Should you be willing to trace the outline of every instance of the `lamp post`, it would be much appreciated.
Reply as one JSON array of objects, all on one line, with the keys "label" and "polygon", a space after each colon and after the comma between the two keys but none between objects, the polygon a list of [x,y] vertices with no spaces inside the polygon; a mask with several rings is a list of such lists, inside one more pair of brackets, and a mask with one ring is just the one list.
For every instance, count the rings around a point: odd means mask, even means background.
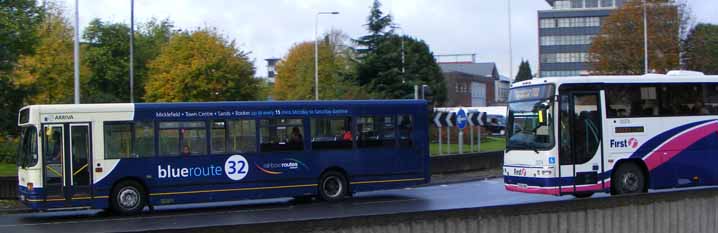
[{"label": "lamp post", "polygon": [[332,12],[317,12],[315,16],[315,26],[314,30],[315,48],[315,73],[314,77],[315,85],[315,100],[319,100],[319,92],[318,88],[319,84],[318,80],[318,68],[319,70],[318,63],[318,34],[317,36],[318,20],[320,15],[335,15],[340,13],[335,11],[334,11]]},{"label": "lamp post", "polygon": [[80,73],[79,64],[79,8],[79,0],[75,0],[75,12],[74,43],[73,53],[74,61],[74,104],[80,104],[79,85],[79,71]]},{"label": "lamp post", "polygon": [[643,1],[643,21],[644,41],[644,74],[648,74],[649,70],[648,65],[649,64],[648,59],[648,35],[647,28],[648,30],[647,23],[646,1],[644,0]]},{"label": "lamp post", "polygon": [[134,13],[134,0],[131,0],[131,15],[130,22],[131,20],[130,35],[130,53],[129,64],[130,84],[130,102],[134,104],[134,66]]}]

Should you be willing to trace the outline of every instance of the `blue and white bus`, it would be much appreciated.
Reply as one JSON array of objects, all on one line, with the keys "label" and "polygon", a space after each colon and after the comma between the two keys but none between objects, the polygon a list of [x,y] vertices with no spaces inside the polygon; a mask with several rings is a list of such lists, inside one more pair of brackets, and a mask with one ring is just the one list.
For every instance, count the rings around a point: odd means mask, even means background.
[{"label": "blue and white bus", "polygon": [[609,192],[613,194],[636,193],[645,192],[649,189],[710,185],[718,185],[718,88],[718,76],[707,76],[697,72],[673,71],[666,75],[652,74],[640,76],[590,76],[535,79],[514,84],[510,92],[507,131],[507,147],[505,152],[503,172],[506,189],[512,191],[558,195],[571,194],[579,197],[588,196],[595,192]]},{"label": "blue and white bus", "polygon": [[356,192],[407,187],[430,182],[426,100],[382,100],[378,101],[328,101],[177,103],[50,105],[34,105],[21,108],[18,122],[21,129],[21,143],[18,154],[19,199],[34,210],[55,210],[85,208],[111,209],[122,214],[139,213],[145,206],[263,198],[316,196],[329,201],[339,200]]}]

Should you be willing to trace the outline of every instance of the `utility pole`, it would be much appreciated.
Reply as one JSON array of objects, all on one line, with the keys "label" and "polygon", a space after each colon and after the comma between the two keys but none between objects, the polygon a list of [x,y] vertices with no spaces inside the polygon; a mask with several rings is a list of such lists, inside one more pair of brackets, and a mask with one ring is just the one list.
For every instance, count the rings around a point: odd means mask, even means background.
[{"label": "utility pole", "polygon": [[514,78],[513,73],[513,67],[512,48],[512,15],[511,4],[511,0],[507,0],[508,8],[508,32],[509,40],[508,38],[509,48],[509,65],[510,69],[509,78],[512,79]]},{"label": "utility pole", "polygon": [[644,73],[648,75],[648,20],[646,16],[646,0],[643,0],[643,65]]},{"label": "utility pole", "polygon": [[134,87],[134,37],[134,0],[131,0],[131,18],[130,39],[130,54],[129,63],[130,85],[130,102],[134,104],[134,95],[133,91]]},{"label": "utility pole", "polygon": [[79,0],[75,0],[75,16],[74,39],[74,48],[73,52],[74,58],[74,104],[80,104],[79,87],[80,89],[79,82],[79,71],[80,73],[79,64],[79,8]]},{"label": "utility pole", "polygon": [[319,87],[318,68],[319,70],[318,61],[318,41],[319,39],[317,33],[318,35],[318,24],[319,16],[324,14],[328,14],[335,15],[340,13],[335,11],[334,11],[332,12],[317,12],[315,16],[314,38],[315,46],[314,45],[315,65],[315,72],[314,76],[315,86],[314,85],[315,91],[315,100],[319,100]]}]

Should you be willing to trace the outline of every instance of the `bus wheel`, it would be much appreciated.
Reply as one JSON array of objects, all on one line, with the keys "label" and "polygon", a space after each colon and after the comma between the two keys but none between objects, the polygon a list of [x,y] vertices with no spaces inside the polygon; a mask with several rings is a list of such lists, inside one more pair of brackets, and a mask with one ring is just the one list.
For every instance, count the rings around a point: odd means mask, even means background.
[{"label": "bus wheel", "polygon": [[319,186],[319,190],[320,196],[323,200],[328,201],[337,201],[342,199],[346,196],[348,188],[348,184],[347,180],[343,174],[339,172],[335,171],[328,171],[321,176]]},{"label": "bus wheel", "polygon": [[613,194],[620,194],[641,193],[645,188],[645,179],[644,175],[642,171],[636,164],[632,163],[625,163],[620,166],[616,171],[613,176],[611,181],[613,188]]},{"label": "bus wheel", "polygon": [[590,197],[595,193],[591,192],[580,192],[576,193],[573,193],[572,195],[577,198],[586,198]]},{"label": "bus wheel", "polygon": [[142,186],[136,182],[131,180],[127,180],[119,183],[113,188],[111,199],[111,206],[113,211],[118,214],[126,215],[130,215],[140,213],[143,209],[147,202],[144,190]]}]

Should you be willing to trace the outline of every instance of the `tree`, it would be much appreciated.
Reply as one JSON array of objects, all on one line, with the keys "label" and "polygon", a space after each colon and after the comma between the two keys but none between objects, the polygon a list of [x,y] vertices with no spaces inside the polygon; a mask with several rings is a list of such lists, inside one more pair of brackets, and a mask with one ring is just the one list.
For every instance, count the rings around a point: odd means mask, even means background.
[{"label": "tree", "polygon": [[[413,85],[429,85],[434,92],[434,102],[441,103],[446,100],[446,84],[440,69],[428,46],[424,41],[407,36],[399,36],[393,33],[393,24],[391,15],[384,15],[380,9],[381,5],[379,1],[375,0],[368,17],[366,27],[369,34],[355,41],[362,47],[359,51],[358,61],[359,61],[357,81],[363,88],[370,91],[375,96],[382,98],[398,99],[403,98],[413,98]],[[402,53],[404,57],[404,62],[402,62]]]},{"label": "tree", "polygon": [[[362,58],[359,68],[359,76],[365,78],[360,78],[360,84],[379,98],[394,99],[409,99],[414,97],[414,85],[428,85],[432,88],[435,103],[443,103],[446,99],[446,84],[440,69],[434,57],[427,44],[423,41],[407,36],[398,36],[393,34],[385,37],[373,52],[367,56]],[[402,64],[402,40],[404,44],[404,61]]]},{"label": "tree", "polygon": [[533,77],[529,62],[527,61],[523,61],[523,59],[519,67],[519,70],[515,78],[514,82],[519,82],[532,79]]},{"label": "tree", "polygon": [[129,28],[126,24],[104,22],[98,19],[93,19],[83,33],[83,38],[86,42],[87,50],[81,57],[88,66],[92,74],[88,81],[88,88],[83,93],[82,102],[93,103],[129,102]]},{"label": "tree", "polygon": [[375,49],[382,40],[384,36],[393,32],[392,26],[393,26],[392,20],[392,16],[388,14],[386,16],[380,9],[382,4],[378,0],[374,0],[372,7],[370,11],[370,14],[367,18],[368,23],[363,26],[366,26],[369,33],[369,35],[362,36],[360,39],[356,40],[357,44],[364,47],[366,47],[359,49],[360,56],[361,55],[368,53]]},{"label": "tree", "polygon": [[181,102],[255,100],[258,96],[258,81],[253,78],[255,70],[247,57],[247,53],[236,49],[234,41],[229,42],[213,29],[205,28],[194,31],[182,32],[174,34],[166,45],[162,47],[159,55],[149,63],[149,76],[145,86],[145,100],[159,102]]},{"label": "tree", "polygon": [[17,112],[22,106],[24,94],[23,90],[18,89],[12,82],[10,75],[19,57],[24,54],[32,54],[38,39],[36,28],[41,22],[44,15],[44,11],[43,7],[39,6],[35,0],[14,0],[12,1],[0,1],[0,91],[0,120],[0,137],[4,134],[12,135],[16,133],[16,126]]},{"label": "tree", "polygon": [[683,42],[683,55],[682,59],[686,69],[691,70],[701,71],[707,74],[718,75],[718,25],[701,23],[695,26],[689,33],[687,37]]},{"label": "tree", "polygon": [[[591,64],[591,74],[644,74],[644,43],[643,20],[643,3],[639,1],[629,1],[603,20],[601,31],[593,40],[589,53],[589,60]],[[649,70],[660,73],[664,73],[679,66],[679,33],[682,35],[687,25],[688,17],[685,6],[670,0],[647,0],[648,42]]]},{"label": "tree", "polygon": [[[355,65],[353,61],[353,51],[346,43],[348,37],[342,31],[332,30],[324,36],[323,40],[319,44],[319,93],[320,99],[351,99],[366,98],[369,96],[354,82],[355,72]],[[277,66],[277,75],[274,87],[272,97],[279,100],[305,100],[314,99],[314,42],[303,42],[294,45]]]},{"label": "tree", "polygon": [[[62,14],[62,10],[54,6],[48,6],[46,14],[43,21],[36,29],[36,33],[40,38],[36,47],[35,53],[21,56],[15,69],[12,76],[12,80],[15,87],[25,92],[25,104],[49,104],[72,103],[74,86],[73,76],[74,72],[73,51],[73,29],[68,21]],[[86,66],[81,66],[82,81],[83,85],[89,71]]]},{"label": "tree", "polygon": [[44,10],[42,6],[39,6],[35,0],[13,0],[11,1],[0,1],[0,39],[2,46],[0,46],[0,75],[5,76],[10,71],[21,54],[29,54],[33,52],[33,49],[38,40],[38,36],[35,27],[41,23],[44,15]]}]

